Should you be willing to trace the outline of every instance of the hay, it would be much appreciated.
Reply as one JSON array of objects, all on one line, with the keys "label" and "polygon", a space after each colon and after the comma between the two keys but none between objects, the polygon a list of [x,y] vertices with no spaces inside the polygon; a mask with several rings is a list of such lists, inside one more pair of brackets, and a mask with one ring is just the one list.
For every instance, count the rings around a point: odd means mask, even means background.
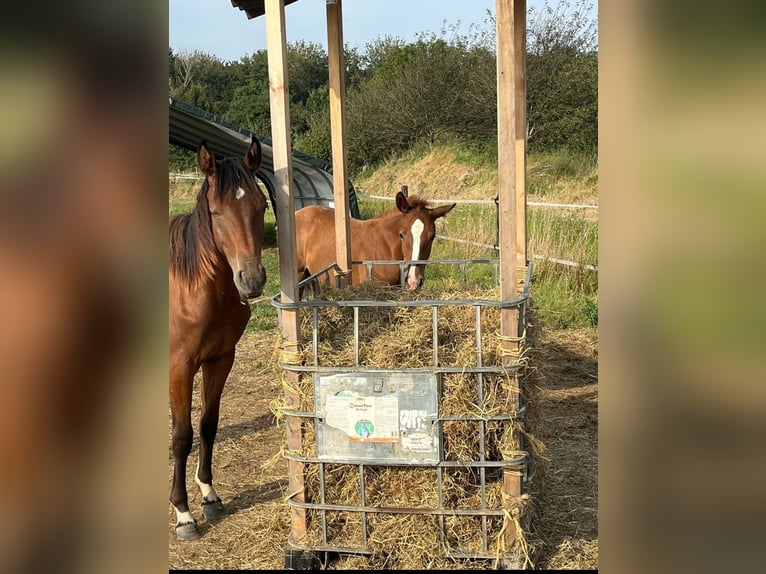
[{"label": "hay", "polygon": [[533,504],[528,510],[534,527],[528,534],[528,540],[537,568],[552,570],[567,569],[598,570],[598,497],[597,476],[598,454],[597,397],[597,352],[595,334],[588,329],[542,330],[532,316],[532,323],[536,325],[534,341],[530,348],[531,362],[526,386],[527,394],[532,394],[526,416],[528,429],[534,429],[535,436],[527,440],[533,444],[538,436],[545,444],[534,458],[534,472],[530,485]]},{"label": "hay", "polygon": [[[479,376],[474,367],[501,365],[505,343],[499,335],[500,308],[480,304],[481,337],[477,348],[477,306],[471,303],[439,306],[437,328],[438,365],[462,367],[464,372],[443,374],[439,414],[471,418],[442,422],[443,460],[465,462],[467,466],[441,469],[441,503],[437,468],[378,464],[324,464],[323,498],[318,463],[304,463],[305,496],[306,502],[351,506],[364,506],[380,510],[365,513],[366,525],[360,512],[308,509],[306,537],[297,542],[308,548],[331,547],[358,548],[361,555],[343,556],[337,568],[395,569],[458,568],[490,564],[512,551],[529,560],[529,549],[522,524],[527,520],[530,496],[511,497],[503,491],[503,473],[519,475],[520,469],[470,466],[475,460],[502,461],[524,454],[541,456],[543,445],[518,421],[485,421],[486,417],[512,413],[516,399],[514,372],[488,373]],[[432,306],[378,306],[358,308],[359,346],[354,350],[354,309],[322,305],[315,312],[308,308],[301,309],[300,329],[302,348],[288,356],[280,349],[282,361],[340,368],[355,367],[355,354],[360,368],[430,367],[434,365]],[[499,289],[457,288],[435,294],[425,289],[415,293],[370,282],[350,289],[323,288],[323,301],[389,300],[498,301]],[[298,394],[301,410],[311,414],[315,407],[312,375],[303,373],[290,389]],[[317,456],[314,419],[302,419],[302,456],[309,458]],[[475,511],[476,515],[433,514],[438,508]],[[283,398],[272,403],[272,411],[281,419],[286,406]],[[513,548],[506,547],[506,532],[516,532]],[[521,364],[526,364],[524,339],[520,340]],[[463,554],[480,556],[478,560],[456,559]],[[404,513],[385,512],[386,508],[405,509]],[[498,511],[499,515],[477,515],[487,510]],[[314,330],[318,340],[314,349]],[[363,547],[372,554],[365,557]]]}]

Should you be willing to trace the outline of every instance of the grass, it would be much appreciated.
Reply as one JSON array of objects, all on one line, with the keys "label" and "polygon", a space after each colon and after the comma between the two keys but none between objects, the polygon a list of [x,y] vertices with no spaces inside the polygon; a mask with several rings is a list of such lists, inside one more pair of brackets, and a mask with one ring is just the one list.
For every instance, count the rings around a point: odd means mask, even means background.
[{"label": "grass", "polygon": [[598,171],[597,159],[596,155],[578,154],[566,151],[552,153],[536,153],[530,154],[527,164],[528,168],[527,191],[529,196],[541,200],[586,204],[597,203]]}]

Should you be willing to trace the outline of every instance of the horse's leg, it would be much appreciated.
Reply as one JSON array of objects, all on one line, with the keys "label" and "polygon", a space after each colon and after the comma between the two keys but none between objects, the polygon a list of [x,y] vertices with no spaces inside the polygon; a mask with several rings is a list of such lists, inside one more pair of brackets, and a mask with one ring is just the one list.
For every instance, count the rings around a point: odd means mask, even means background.
[{"label": "horse's leg", "polygon": [[204,362],[202,366],[203,372],[202,399],[202,413],[200,423],[200,445],[199,458],[195,480],[201,490],[202,496],[203,513],[206,519],[211,520],[218,518],[224,513],[224,508],[221,500],[215,492],[212,485],[212,456],[219,418],[220,401],[225,383],[233,364],[235,354],[233,350],[232,352]]},{"label": "horse's leg", "polygon": [[188,457],[191,451],[193,438],[193,429],[191,423],[191,409],[193,380],[196,368],[183,361],[174,361],[171,357],[170,378],[170,397],[172,424],[172,448],[174,459],[174,470],[170,501],[177,514],[176,532],[178,540],[193,540],[200,537],[201,533],[194,518],[189,510],[186,483],[186,471]]}]

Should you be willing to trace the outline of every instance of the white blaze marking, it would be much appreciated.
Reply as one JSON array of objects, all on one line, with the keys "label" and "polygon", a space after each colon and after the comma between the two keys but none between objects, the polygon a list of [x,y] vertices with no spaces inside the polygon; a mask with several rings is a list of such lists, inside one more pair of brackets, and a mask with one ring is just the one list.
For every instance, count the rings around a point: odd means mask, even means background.
[{"label": "white blaze marking", "polygon": [[236,199],[241,199],[245,194],[245,190],[241,187],[239,187],[236,192],[235,195]]},{"label": "white blaze marking", "polygon": [[181,525],[189,523],[194,523],[195,520],[189,511],[181,512],[176,509],[177,519],[177,524]]},{"label": "white blaze marking", "polygon": [[[204,500],[215,500],[219,499],[213,488],[211,484],[204,483],[200,480],[198,476],[199,468],[199,461],[197,464],[197,469],[195,473],[195,481],[199,487],[201,491],[202,496]],[[212,493],[212,497],[208,496]]]},{"label": "white blaze marking", "polygon": [[[411,230],[413,238],[413,247],[411,259],[414,260],[419,260],[420,238],[424,229],[424,224],[420,219],[416,219],[412,225]],[[415,275],[416,269],[414,265],[410,267],[408,274],[408,279],[412,281],[416,279]]]}]

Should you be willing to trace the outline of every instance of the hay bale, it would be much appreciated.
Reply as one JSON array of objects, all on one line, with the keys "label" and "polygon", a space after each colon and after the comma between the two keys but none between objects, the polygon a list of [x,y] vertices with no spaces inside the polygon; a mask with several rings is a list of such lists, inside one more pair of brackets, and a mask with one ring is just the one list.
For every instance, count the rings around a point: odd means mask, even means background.
[{"label": "hay bale", "polygon": [[[301,542],[310,548],[324,546],[363,548],[366,534],[366,549],[373,555],[347,558],[343,567],[398,569],[454,568],[461,563],[451,556],[459,552],[501,557],[509,550],[505,546],[505,533],[510,527],[519,533],[514,549],[526,553],[526,542],[520,527],[529,504],[529,496],[511,497],[503,492],[503,469],[479,467],[443,468],[440,506],[437,468],[417,466],[386,466],[384,460],[379,464],[324,464],[324,500],[321,494],[319,464],[305,463],[305,500],[319,503],[361,506],[361,471],[364,475],[364,505],[382,511],[366,513],[366,531],[360,512],[307,510],[308,534]],[[443,460],[469,463],[480,460],[500,461],[515,458],[531,445],[539,452],[542,447],[519,421],[482,421],[486,417],[510,413],[515,396],[512,389],[513,373],[479,374],[471,370],[480,365],[501,365],[503,346],[500,336],[500,308],[488,305],[478,306],[481,323],[480,352],[477,352],[477,308],[476,304],[439,306],[437,332],[439,365],[464,367],[464,372],[443,374],[439,414],[472,417],[468,420],[442,422]],[[359,307],[359,367],[391,369],[433,366],[433,337],[432,306]],[[320,306],[316,311],[317,346],[314,350],[314,310],[302,308],[300,329],[303,345],[298,359],[305,364],[314,364],[314,351],[320,367],[354,367],[354,316],[352,307]],[[498,289],[456,288],[443,292],[397,290],[372,282],[347,289],[323,288],[322,299],[326,301],[498,300]],[[501,516],[465,516],[383,512],[384,508],[431,510],[441,508],[450,509],[503,511]],[[314,412],[313,375],[303,373],[298,382],[301,410]],[[313,420],[305,419],[303,425],[302,454],[307,457],[316,457],[316,440]],[[487,529],[487,548],[481,538],[483,523]]]}]

